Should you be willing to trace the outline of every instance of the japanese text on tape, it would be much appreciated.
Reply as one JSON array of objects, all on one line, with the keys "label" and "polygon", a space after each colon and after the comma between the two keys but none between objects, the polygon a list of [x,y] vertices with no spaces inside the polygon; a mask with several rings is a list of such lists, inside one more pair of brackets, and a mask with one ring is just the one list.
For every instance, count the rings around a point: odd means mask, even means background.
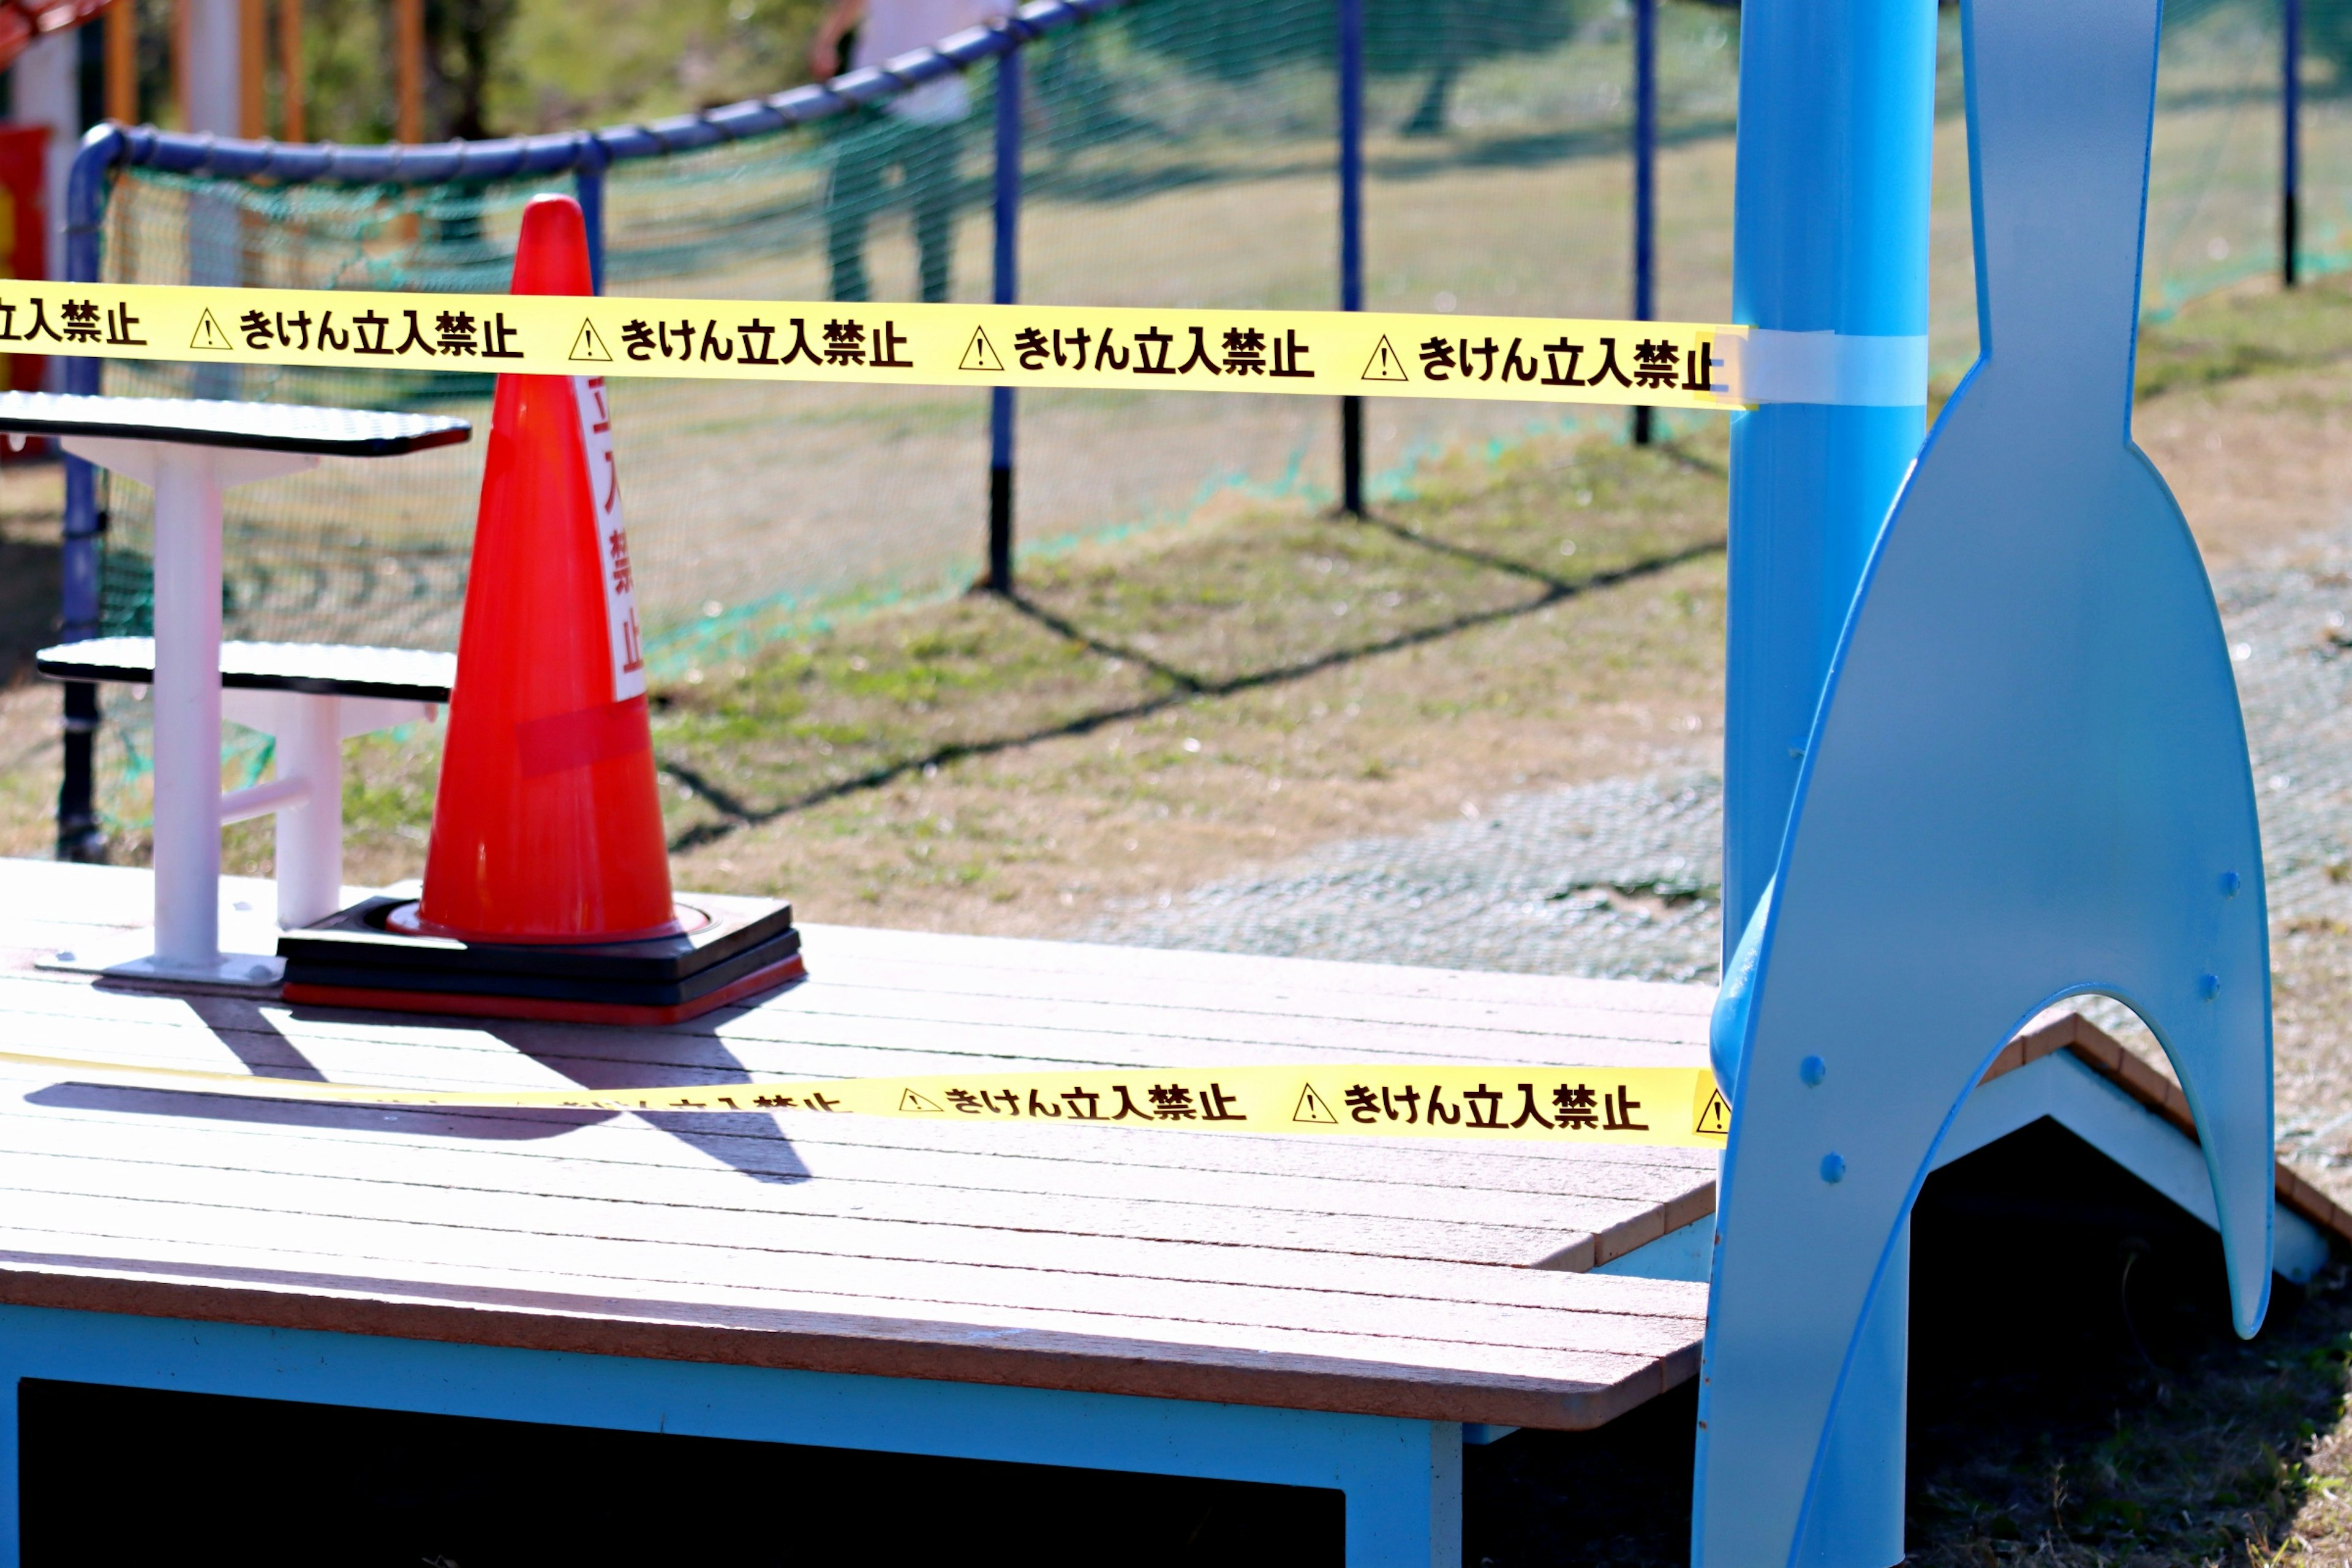
[{"label": "japanese text on tape", "polygon": [[942,1122],[1116,1127],[1163,1131],[1493,1140],[1529,1139],[1559,1143],[1721,1147],[1728,1131],[1728,1110],[1709,1070],[1698,1068],[1354,1064],[1020,1072],[825,1080],[755,1080],[647,1088],[459,1090],[340,1084],[2,1052],[0,1063],[189,1092],[299,1101],[458,1110],[553,1109],[645,1112],[774,1112],[880,1116]]},{"label": "japanese text on tape", "polygon": [[921,304],[863,304],[303,290],[153,285],[0,283],[0,352],[238,364],[945,386],[1019,386],[1514,400],[1727,409],[1742,406],[1738,383],[1746,327],[1687,323],[1309,311]]}]

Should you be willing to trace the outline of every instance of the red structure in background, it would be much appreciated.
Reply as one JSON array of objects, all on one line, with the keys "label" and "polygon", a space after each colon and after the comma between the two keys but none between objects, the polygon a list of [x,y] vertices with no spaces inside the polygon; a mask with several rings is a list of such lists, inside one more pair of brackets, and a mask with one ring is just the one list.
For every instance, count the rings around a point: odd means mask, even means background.
[{"label": "red structure in background", "polygon": [[106,10],[111,0],[0,0],[0,68],[4,68],[41,35],[70,29],[89,22]]},{"label": "red structure in background", "polygon": [[[48,124],[0,124],[0,278],[47,278],[49,271],[49,201],[41,171],[50,147]],[[14,393],[37,393],[48,355],[0,355],[0,387]],[[0,446],[0,463],[47,454],[50,442],[37,437]]]},{"label": "red structure in background", "polygon": [[[51,131],[44,125],[0,124],[0,276],[16,280],[46,277],[47,204],[45,191],[45,156]],[[42,386],[46,356],[35,354],[0,354],[0,384],[13,391],[39,391]]]}]

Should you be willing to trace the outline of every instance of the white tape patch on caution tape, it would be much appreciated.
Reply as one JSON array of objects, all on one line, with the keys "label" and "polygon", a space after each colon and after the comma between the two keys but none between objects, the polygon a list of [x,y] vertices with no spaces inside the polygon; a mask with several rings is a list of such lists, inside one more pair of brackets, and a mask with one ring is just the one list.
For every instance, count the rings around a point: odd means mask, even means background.
[{"label": "white tape patch on caution tape", "polygon": [[1926,334],[1880,336],[1818,331],[1792,331],[1751,328],[1736,342],[1727,340],[1727,350],[1736,361],[1725,372],[1748,404],[1801,404],[1851,406],[1917,406],[1926,403],[1930,348]]},{"label": "white tape patch on caution tape", "polygon": [[0,1064],[58,1072],[68,1081],[93,1079],[187,1092],[307,1102],[461,1110],[571,1110],[653,1112],[789,1111],[892,1117],[932,1121],[1117,1126],[1152,1130],[1491,1140],[1526,1139],[1569,1144],[1723,1147],[1729,1110],[1706,1068],[1467,1067],[1457,1065],[1341,1064],[1000,1073],[829,1080],[768,1080],[614,1089],[449,1090],[327,1083],[0,1051]]},{"label": "white tape patch on caution tape", "polygon": [[305,290],[162,285],[0,283],[0,352],[236,364],[943,386],[1013,386],[1455,398],[1736,409],[1748,405],[1738,381],[1743,326],[1696,323],[1359,312],[894,303],[879,304]]}]

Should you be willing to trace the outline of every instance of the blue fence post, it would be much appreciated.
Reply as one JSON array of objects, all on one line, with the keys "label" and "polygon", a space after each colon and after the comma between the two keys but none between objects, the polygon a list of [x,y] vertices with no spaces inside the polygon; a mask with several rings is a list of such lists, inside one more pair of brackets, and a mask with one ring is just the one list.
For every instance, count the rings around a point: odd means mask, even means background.
[{"label": "blue fence post", "polygon": [[[96,637],[101,628],[101,542],[106,521],[99,503],[96,468],[87,461],[67,454],[63,459],[65,499],[61,549],[61,641],[71,642]],[[102,859],[104,846],[94,802],[94,745],[102,715],[96,684],[77,682],[65,685],[61,780],[58,809],[57,858],[61,860]],[[68,185],[66,222],[67,280],[97,281],[100,268],[101,226],[112,166],[123,153],[126,140],[121,128],[106,121],[86,134],[72,166]],[[101,390],[102,360],[79,356],[64,361],[64,389],[72,394],[95,395]]]},{"label": "blue fence post", "polygon": [[[1751,0],[1742,31],[1732,319],[1762,330],[1841,334],[1840,350],[1862,353],[1921,342],[1927,330],[1927,263],[1936,8],[1926,0]],[[1725,807],[1724,935],[1727,958],[1773,870],[1827,665],[1890,502],[1925,434],[1922,402],[1895,407],[1780,402],[1732,417]]]},{"label": "blue fence post", "polygon": [[583,213],[589,251],[593,290],[601,296],[605,290],[606,263],[605,171],[609,160],[601,143],[592,135],[583,135],[577,140],[577,163],[573,174],[575,195]]},{"label": "blue fence post", "polygon": [[2284,287],[2294,288],[2299,280],[2300,69],[2302,0],[2282,0],[2282,154],[2281,225],[2281,279]]},{"label": "blue fence post", "polygon": [[[1633,318],[1638,321],[1654,320],[1656,105],[1656,0],[1634,0],[1633,185]],[[1649,445],[1653,436],[1653,409],[1640,405],[1632,411],[1632,439],[1635,445]]]},{"label": "blue fence post", "polygon": [[[1358,312],[1363,309],[1362,154],[1364,104],[1364,52],[1362,0],[1337,0],[1338,53],[1340,310]],[[1349,395],[1341,398],[1341,511],[1348,516],[1363,515],[1362,399]]]},{"label": "blue fence post", "polygon": [[[994,125],[993,220],[994,224],[993,301],[1001,306],[1018,302],[1018,231],[1022,193],[1022,61],[1017,46],[998,56]],[[1013,559],[1016,393],[1009,386],[992,388],[988,563],[987,589],[1010,596],[1015,588]]]},{"label": "blue fence post", "polygon": [[[1747,0],[1742,19],[1735,205],[1733,321],[1768,331],[1832,334],[1832,356],[1866,373],[1891,360],[1924,365],[1937,23],[1933,0]],[[1725,738],[1723,921],[1726,967],[1774,871],[1828,666],[1885,518],[1925,435],[1925,374],[1916,402],[1894,406],[1779,402],[1732,417]],[[1889,1378],[1843,1406],[1825,1449],[1822,1484],[1843,1500],[1839,1515],[1855,1529],[1846,1561],[1897,1562],[1903,1554],[1904,1455],[1870,1443],[1871,1434],[1901,1429],[1903,1379]],[[1908,1252],[1894,1256],[1853,1352],[1883,1365],[1903,1365],[1908,1329]]]}]

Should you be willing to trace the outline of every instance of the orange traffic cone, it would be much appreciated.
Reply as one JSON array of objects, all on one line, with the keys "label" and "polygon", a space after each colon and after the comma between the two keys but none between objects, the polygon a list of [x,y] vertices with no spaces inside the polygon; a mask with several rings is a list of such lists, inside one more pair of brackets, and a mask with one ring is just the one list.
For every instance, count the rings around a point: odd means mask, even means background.
[{"label": "orange traffic cone", "polygon": [[[375,900],[281,940],[289,999],[418,1010],[645,1023],[670,1022],[779,984],[803,973],[788,904],[698,896],[690,909],[674,905],[651,745],[642,651],[605,387],[601,378],[507,374],[498,384],[446,742],[421,900]],[[593,292],[583,216],[571,197],[543,195],[526,206],[511,287],[516,294],[586,295]]]},{"label": "orange traffic cone", "polygon": [[[441,773],[417,923],[446,934],[499,942],[629,940],[677,932],[651,745],[640,641],[604,385],[601,379],[517,374],[499,378]],[[526,206],[511,288],[517,295],[592,294],[583,214],[571,197],[542,195]]]}]

